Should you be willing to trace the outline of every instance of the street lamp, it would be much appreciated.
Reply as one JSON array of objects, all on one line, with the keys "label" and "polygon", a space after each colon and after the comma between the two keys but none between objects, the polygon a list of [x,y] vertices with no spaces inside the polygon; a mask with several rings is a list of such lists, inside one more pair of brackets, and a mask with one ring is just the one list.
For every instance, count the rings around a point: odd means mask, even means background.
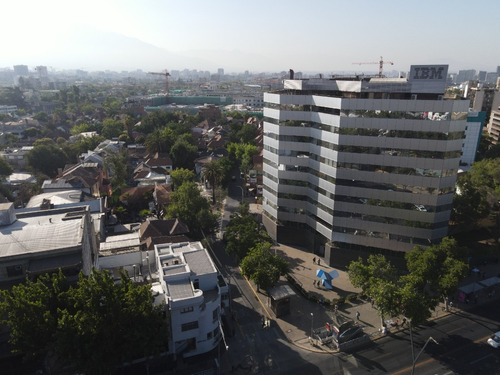
[{"label": "street lamp", "polygon": [[313,335],[313,327],[314,315],[311,311],[311,335],[310,335],[312,339]]},{"label": "street lamp", "polygon": [[420,351],[414,359],[414,353],[413,342],[412,333],[411,320],[409,321],[410,331],[410,337],[412,349],[412,359],[413,361],[412,366],[412,370],[411,374],[414,375],[415,366],[417,361],[419,357],[426,347],[428,345],[429,341],[433,341],[435,344],[439,344],[437,341],[430,336],[426,341],[424,345]]},{"label": "street lamp", "polygon": [[236,186],[241,189],[241,202],[245,201],[244,200],[244,190],[242,186],[238,185]]}]

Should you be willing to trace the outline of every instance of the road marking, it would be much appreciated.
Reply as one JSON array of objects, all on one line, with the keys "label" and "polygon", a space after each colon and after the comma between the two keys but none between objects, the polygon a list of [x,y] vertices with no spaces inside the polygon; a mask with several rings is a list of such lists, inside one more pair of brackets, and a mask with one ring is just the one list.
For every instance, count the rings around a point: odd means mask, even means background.
[{"label": "road marking", "polygon": [[[427,360],[419,363],[415,365],[415,368],[423,366],[432,362],[436,361],[436,359],[432,358],[431,358]],[[398,375],[402,374],[406,372],[410,372],[412,369],[412,367],[407,367],[407,368],[400,370],[396,372],[392,373],[392,375]],[[457,351],[464,348],[466,345],[459,347],[442,354],[439,357],[445,354],[449,354]],[[491,336],[489,335],[482,338],[472,341],[475,343],[479,343],[484,341]],[[481,358],[481,360],[483,359],[485,358]]]},{"label": "road marking", "polygon": [[484,359],[488,358],[489,357],[493,355],[491,353],[478,359],[468,363],[471,365],[474,364],[483,360]]},{"label": "road marking", "polygon": [[[243,275],[242,275],[248,284],[250,288],[253,292],[255,296],[259,302],[270,320],[272,320],[272,316],[271,316],[266,308],[260,299],[257,293],[252,286],[249,281],[247,277]],[[240,271],[241,273],[241,269],[240,267]]]}]

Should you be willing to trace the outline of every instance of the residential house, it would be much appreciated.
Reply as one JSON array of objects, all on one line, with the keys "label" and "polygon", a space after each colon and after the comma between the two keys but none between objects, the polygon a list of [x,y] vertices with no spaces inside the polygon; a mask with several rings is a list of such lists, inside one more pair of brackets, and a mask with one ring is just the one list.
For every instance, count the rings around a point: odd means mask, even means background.
[{"label": "residential house", "polygon": [[160,293],[158,300],[163,299],[171,321],[170,338],[171,342],[169,346],[172,353],[185,358],[206,353],[216,348],[223,337],[223,332],[221,326],[221,315],[225,313],[225,308],[229,306],[228,293],[228,285],[217,269],[207,250],[202,246],[201,242],[186,242],[185,243],[155,245],[155,257],[160,283],[156,285],[155,291]]},{"label": "residential house", "polygon": [[156,244],[185,242],[189,240],[189,228],[182,222],[175,218],[176,219],[170,219],[162,220],[148,219],[140,225],[139,234],[140,242],[141,246],[141,250],[153,250]]}]

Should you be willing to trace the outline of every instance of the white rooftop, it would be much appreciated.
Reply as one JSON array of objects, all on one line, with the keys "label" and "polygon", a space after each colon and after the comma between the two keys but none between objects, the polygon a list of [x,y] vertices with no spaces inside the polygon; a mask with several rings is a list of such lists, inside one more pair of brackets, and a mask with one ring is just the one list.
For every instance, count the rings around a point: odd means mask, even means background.
[{"label": "white rooftop", "polygon": [[18,215],[17,220],[11,224],[0,227],[0,258],[4,258],[26,254],[42,253],[46,251],[75,247],[80,245],[82,237],[81,220],[81,216],[75,216],[71,219],[65,215],[68,213],[51,213],[50,210],[40,215]]}]

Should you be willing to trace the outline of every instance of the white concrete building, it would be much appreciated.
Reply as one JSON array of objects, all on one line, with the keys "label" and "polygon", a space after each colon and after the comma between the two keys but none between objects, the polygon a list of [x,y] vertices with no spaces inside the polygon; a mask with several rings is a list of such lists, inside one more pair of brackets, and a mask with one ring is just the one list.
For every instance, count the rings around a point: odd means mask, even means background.
[{"label": "white concrete building", "polygon": [[444,100],[448,65],[430,65],[426,66],[412,66],[408,78],[383,78],[362,76],[285,80],[284,89],[264,94],[264,161],[263,222],[271,236],[281,242],[291,242],[311,248],[331,264],[376,251],[383,251],[387,254],[410,251],[416,245],[427,245],[439,242],[447,234],[456,178],[459,165],[469,104],[469,100]]},{"label": "white concrete building", "polygon": [[159,278],[165,298],[165,302],[170,314],[171,326],[171,351],[178,355],[189,357],[208,352],[217,347],[222,337],[221,324],[221,316],[228,305],[228,286],[224,279],[218,272],[216,267],[207,251],[200,242],[191,242],[187,243],[155,245],[155,255]]}]

